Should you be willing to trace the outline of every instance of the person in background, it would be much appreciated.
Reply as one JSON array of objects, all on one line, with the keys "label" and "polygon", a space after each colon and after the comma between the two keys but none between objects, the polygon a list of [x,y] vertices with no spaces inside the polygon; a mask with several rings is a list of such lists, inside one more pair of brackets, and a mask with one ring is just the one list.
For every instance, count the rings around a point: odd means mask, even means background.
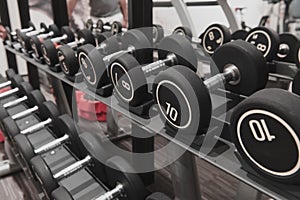
[{"label": "person in background", "polygon": [[7,33],[3,25],[0,24],[0,37],[1,39],[5,39],[7,35]]}]

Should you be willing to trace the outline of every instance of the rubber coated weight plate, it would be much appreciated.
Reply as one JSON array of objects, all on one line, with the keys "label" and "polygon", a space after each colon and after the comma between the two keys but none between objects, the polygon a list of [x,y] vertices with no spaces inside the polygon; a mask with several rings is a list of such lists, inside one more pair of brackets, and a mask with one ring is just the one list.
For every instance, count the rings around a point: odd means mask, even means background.
[{"label": "rubber coated weight plate", "polygon": [[124,189],[124,197],[121,199],[128,200],[140,200],[145,198],[145,193],[146,193],[144,185],[138,174],[130,173],[127,172],[130,171],[130,172],[134,171],[132,167],[122,158],[117,156],[115,156],[106,161],[106,173],[108,177],[108,185],[112,188],[116,187],[118,183],[123,185]]},{"label": "rubber coated weight plate", "polygon": [[53,191],[60,186],[58,184],[56,181],[53,177],[53,175],[50,170],[46,163],[41,156],[38,155],[31,159],[30,163],[31,163],[32,168],[35,173],[35,174],[42,186],[46,193],[50,196],[52,191]]},{"label": "rubber coated weight plate", "polygon": [[171,200],[171,198],[170,198],[163,193],[157,192],[155,193],[154,193],[147,197],[146,200]]},{"label": "rubber coated weight plate", "polygon": [[26,51],[31,50],[30,37],[27,36],[27,33],[20,33],[19,36],[19,41],[23,49],[28,50]]},{"label": "rubber coated weight plate", "polygon": [[108,32],[105,32],[97,34],[97,40],[98,44],[100,44],[105,41],[109,38],[113,36],[113,34],[112,33],[107,31]]},{"label": "rubber coated weight plate", "polygon": [[49,32],[52,31],[54,33],[52,37],[56,37],[60,35],[60,31],[58,27],[54,24],[50,25],[49,26]]},{"label": "rubber coated weight plate", "polygon": [[225,89],[235,93],[244,95],[248,96],[259,90],[264,88],[268,80],[268,69],[265,58],[262,55],[254,46],[244,41],[240,40],[236,40],[226,44],[216,50],[212,57],[213,60],[217,67],[213,67],[213,64],[211,67],[212,74],[217,74],[224,71],[225,68],[231,65],[233,65],[237,67],[239,71],[240,77],[238,82],[225,84]]},{"label": "rubber coated weight plate", "polygon": [[[57,118],[60,114],[58,110],[56,105],[51,101],[47,101],[45,102],[39,107],[39,111],[41,120],[48,120],[46,119],[51,118],[53,120]],[[57,128],[59,128],[58,126]]]},{"label": "rubber coated weight plate", "polygon": [[29,141],[26,136],[22,134],[19,134],[14,137],[14,139],[15,143],[20,153],[24,159],[25,161],[29,163],[32,157],[33,159],[34,155],[35,157],[34,148]]},{"label": "rubber coated weight plate", "polygon": [[19,87],[22,82],[23,84],[24,80],[21,76],[17,74],[18,75],[13,76],[10,80],[12,82],[11,86],[14,87]]},{"label": "rubber coated weight plate", "polygon": [[176,64],[186,66],[196,72],[198,64],[197,59],[196,53],[191,44],[186,38],[179,35],[170,35],[170,36],[163,38],[158,46],[158,51],[159,59],[166,59],[168,55],[172,53],[176,55]]},{"label": "rubber coated weight plate", "polygon": [[239,104],[234,110],[231,116],[230,128],[235,145],[242,157],[252,168],[265,177],[272,180],[285,183],[299,183],[300,179],[300,175],[299,171],[300,165],[300,148],[299,133],[300,127],[298,117],[299,119],[300,105],[300,97],[282,89],[266,89],[256,93]]},{"label": "rubber coated weight plate", "polygon": [[9,68],[9,69],[5,71],[6,76],[7,80],[11,80],[13,76],[17,75],[16,74],[15,71],[11,68]]},{"label": "rubber coated weight plate", "polygon": [[40,22],[40,29],[44,29],[45,30],[41,33],[48,32],[49,31],[47,25],[46,24],[42,22],[41,24]]},{"label": "rubber coated weight plate", "polygon": [[83,39],[85,40],[85,44],[91,44],[95,46],[96,46],[95,38],[94,37],[91,31],[87,29],[81,29],[83,30],[79,30],[78,33],[78,40]]},{"label": "rubber coated weight plate", "polygon": [[111,25],[111,32],[113,35],[118,34],[122,32],[122,23],[117,21],[114,21]]},{"label": "rubber coated weight plate", "polygon": [[300,67],[299,62],[298,51],[299,53],[299,39],[294,35],[290,33],[283,33],[279,35],[280,39],[280,43],[279,50],[277,54],[277,59],[275,60],[286,62],[294,63],[298,66],[296,67]]},{"label": "rubber coated weight plate", "polygon": [[31,47],[33,50],[34,54],[36,58],[40,58],[43,57],[43,53],[41,48],[41,44],[42,44],[40,40],[37,36],[33,36],[33,38],[32,36],[30,40],[31,46]]},{"label": "rubber coated weight plate", "polygon": [[271,29],[264,27],[258,27],[249,31],[249,32],[245,40],[246,41],[252,44],[257,47],[258,50],[261,51],[264,56],[267,60],[267,61],[271,61],[276,58],[277,51],[278,53],[280,39],[277,33]]},{"label": "rubber coated weight plate", "polygon": [[73,198],[69,192],[64,188],[66,187],[61,186],[60,187],[56,189],[52,192],[51,197],[56,200],[73,200]]},{"label": "rubber coated weight plate", "polygon": [[234,32],[233,32],[231,36],[231,39],[234,40],[239,40],[237,39],[245,40],[248,34],[249,33],[245,30],[238,30]]},{"label": "rubber coated weight plate", "polygon": [[210,96],[208,90],[201,79],[191,70],[183,66],[175,66],[162,72],[155,78],[153,86],[153,93],[154,99],[159,108],[158,110],[163,121],[176,132],[179,130],[181,134],[189,134],[194,133],[201,134],[205,133],[209,125],[211,116],[211,110],[212,108]]},{"label": "rubber coated weight plate", "polygon": [[3,126],[5,130],[4,130],[8,136],[13,137],[19,134],[20,132],[20,131],[15,122],[11,117],[8,117],[4,119],[2,123],[3,123]]},{"label": "rubber coated weight plate", "polygon": [[59,63],[59,60],[57,56],[57,50],[55,44],[50,40],[52,39],[47,39],[42,43],[41,47],[42,53],[44,58],[47,65],[53,67],[58,63]]},{"label": "rubber coated weight plate", "polygon": [[103,32],[103,28],[104,24],[102,20],[100,19],[99,19],[96,24],[96,30],[98,33],[102,33]]},{"label": "rubber coated weight plate", "polygon": [[61,41],[64,43],[68,43],[71,42],[75,40],[75,37],[71,29],[67,26],[63,26],[61,29],[61,34],[64,35],[64,34],[67,35],[67,39]]},{"label": "rubber coated weight plate", "polygon": [[107,161],[107,156],[105,150],[104,145],[99,137],[94,134],[85,132],[87,133],[83,133],[79,136],[83,146],[82,154],[89,155],[91,156],[93,160],[93,164],[89,168],[93,173],[97,177],[101,180],[105,182],[106,178],[106,176],[103,162]]},{"label": "rubber coated weight plate", "polygon": [[211,55],[214,53],[217,48],[230,41],[231,39],[231,35],[230,31],[226,26],[219,24],[213,24],[208,27],[199,38],[201,38],[201,44],[206,52]]},{"label": "rubber coated weight plate", "polygon": [[116,59],[110,66],[108,70],[109,70],[109,75],[115,89],[120,98],[131,106],[135,106],[140,105],[143,100],[142,96],[148,93],[148,88],[146,78],[142,70],[140,65],[136,59],[132,55],[128,54],[124,54]]},{"label": "rubber coated weight plate", "polygon": [[44,96],[41,92],[40,90],[33,90],[33,91],[29,93],[27,97],[28,97],[27,103],[29,107],[32,107],[36,105],[40,107],[41,104],[42,106],[42,102],[43,104],[46,100]]},{"label": "rubber coated weight plate", "polygon": [[138,30],[130,30],[126,32],[121,36],[122,48],[123,50],[127,50],[130,47],[134,47],[135,49],[134,53],[133,54],[134,56],[138,61],[141,64],[145,63],[146,58],[148,54],[147,53],[152,47],[148,39],[144,33]]},{"label": "rubber coated weight plate", "polygon": [[75,76],[79,71],[79,65],[76,53],[71,47],[67,45],[62,45],[64,46],[59,47],[57,51],[57,56],[58,56],[61,67],[65,75],[70,76]]},{"label": "rubber coated weight plate", "polygon": [[26,96],[28,96],[33,89],[30,83],[28,82],[23,82],[18,86],[19,90],[19,97]]},{"label": "rubber coated weight plate", "polygon": [[28,23],[28,27],[32,27],[34,31],[35,30],[36,30],[35,26],[33,22],[29,21]]},{"label": "rubber coated weight plate", "polygon": [[190,28],[185,26],[181,26],[176,28],[175,28],[173,32],[173,34],[185,36],[189,41],[191,40],[193,36],[192,32]]},{"label": "rubber coated weight plate", "polygon": [[88,19],[85,24],[85,28],[86,28],[92,31],[93,29],[93,27],[94,23],[92,19]]},{"label": "rubber coated weight plate", "polygon": [[0,104],[0,121],[1,121],[7,117],[9,116],[8,111],[7,113],[6,108],[3,107],[3,104]]},{"label": "rubber coated weight plate", "polygon": [[154,24],[153,27],[153,44],[158,44],[161,40],[162,39],[164,38],[164,30],[162,26],[157,24]]}]

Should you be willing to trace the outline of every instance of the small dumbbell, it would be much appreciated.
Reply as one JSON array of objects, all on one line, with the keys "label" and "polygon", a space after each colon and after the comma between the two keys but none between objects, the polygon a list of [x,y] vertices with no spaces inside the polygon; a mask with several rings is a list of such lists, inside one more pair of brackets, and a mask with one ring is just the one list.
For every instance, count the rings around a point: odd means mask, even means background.
[{"label": "small dumbbell", "polygon": [[225,44],[226,43],[231,41],[231,34],[230,30],[226,26],[219,24],[213,24],[209,26],[199,37],[201,40],[201,46],[203,47],[204,51],[210,55],[212,55],[217,48]]},{"label": "small dumbbell", "polygon": [[[121,23],[117,21],[115,21],[112,23],[111,24],[107,23],[104,24],[102,20],[100,18],[95,25],[91,20],[88,20],[88,27],[93,30],[94,30],[99,33],[105,32],[106,31],[110,31],[113,35],[118,34],[124,32],[128,31],[127,30],[126,28],[123,28]],[[91,25],[92,23],[92,27]]]},{"label": "small dumbbell", "polygon": [[269,88],[257,92],[243,101],[235,107],[232,113],[230,121],[230,131],[232,140],[236,147],[240,156],[247,165],[247,168],[251,167],[256,172],[266,179],[279,182],[281,184],[290,184],[297,185],[300,181],[300,173],[299,164],[300,157],[299,153],[300,149],[299,117],[300,107],[300,97],[283,89]]},{"label": "small dumbbell", "polygon": [[14,85],[18,85],[25,80],[21,79],[23,78],[21,77],[16,78],[20,81],[16,81],[19,83],[15,84],[13,83],[14,81],[12,83],[11,79],[13,79],[13,78],[16,74],[14,70],[10,68],[11,69],[9,69],[5,71],[6,75],[6,77],[7,81],[0,83],[0,89],[1,89],[12,86],[14,87]]},{"label": "small dumbbell", "polygon": [[[0,88],[4,88],[10,86],[11,88],[11,89],[4,92],[0,94],[0,99],[2,99],[13,95],[17,95],[19,96],[24,95],[24,91],[20,91],[19,85],[20,86],[24,81],[24,79],[19,75],[17,74],[10,78],[10,80],[1,84],[0,83]],[[27,87],[28,91],[25,91],[29,93],[32,89],[33,91],[32,87]]]},{"label": "small dumbbell", "polygon": [[190,28],[186,26],[178,26],[180,27],[176,27],[173,31],[172,33],[175,34],[184,36],[191,41],[191,40],[193,37],[193,36],[192,32]]},{"label": "small dumbbell", "polygon": [[79,47],[85,44],[90,44],[94,46],[96,45],[96,42],[94,37],[91,31],[87,29],[83,29],[79,31],[78,30],[78,35],[77,39],[79,40],[63,45],[57,49],[57,54],[60,65],[62,67],[62,71],[68,76],[74,76],[79,70],[79,65],[78,60],[76,56],[75,50]]},{"label": "small dumbbell", "polygon": [[129,30],[122,35],[121,38],[122,43],[120,48],[118,40],[116,36],[111,37],[105,41],[101,43],[100,46],[95,48],[91,45],[85,45],[79,48],[78,53],[78,58],[80,66],[80,69],[83,75],[88,86],[93,89],[94,88],[98,89],[110,83],[107,71],[107,67],[111,61],[111,59],[122,54],[128,53],[132,53],[137,59],[141,63],[145,63],[145,52],[150,49],[151,46],[147,38],[144,33],[138,30]]},{"label": "small dumbbell", "polygon": [[42,44],[41,47],[43,56],[46,63],[50,68],[50,69],[54,69],[54,68],[59,62],[57,55],[57,48],[63,43],[67,43],[71,42],[75,40],[74,34],[69,27],[64,26],[64,27],[61,28],[61,36],[45,40]]},{"label": "small dumbbell", "polygon": [[13,42],[17,41],[17,36],[18,32],[21,33],[21,32],[24,33],[32,31],[36,30],[35,29],[35,27],[33,23],[31,22],[29,22],[29,24],[28,28],[20,29],[15,30],[17,31],[11,31],[9,27],[6,27],[6,31],[8,36],[9,41],[13,43]]},{"label": "small dumbbell", "polygon": [[32,168],[39,180],[43,186],[43,188],[50,197],[52,191],[59,187],[59,182],[65,178],[87,167],[93,172],[96,177],[105,182],[106,176],[104,166],[102,162],[107,160],[105,153],[105,149],[104,149],[102,141],[98,137],[93,134],[87,133],[83,133],[79,135],[82,144],[77,147],[79,149],[85,154],[84,158],[80,160],[65,168],[54,174],[46,163],[40,155],[38,155],[31,159],[31,164]]},{"label": "small dumbbell", "polygon": [[243,29],[239,29],[232,33],[231,38],[233,40],[239,40],[237,39],[245,40],[248,34],[248,31],[247,31]]},{"label": "small dumbbell", "polygon": [[289,33],[281,33],[283,34],[279,34],[279,41],[280,39],[279,49],[276,56],[275,60],[278,61],[293,63],[295,63],[298,68],[300,67],[300,42],[298,38],[298,37],[293,34]]},{"label": "small dumbbell", "polygon": [[[4,128],[7,134],[8,135],[12,138],[19,134],[29,135],[49,125],[53,125],[54,129],[55,127],[55,121],[59,115],[59,111],[57,109],[56,105],[51,101],[48,101],[44,102],[40,105],[36,105],[33,107],[21,112],[6,118],[2,121]],[[18,126],[17,121],[27,116],[34,114],[34,113],[38,113],[41,120],[44,120],[27,128],[23,130],[21,130]]]},{"label": "small dumbbell", "polygon": [[164,37],[164,30],[162,26],[158,24],[154,24],[153,27],[153,44],[159,44],[159,43]]},{"label": "small dumbbell", "polygon": [[[145,198],[145,188],[143,183],[138,174],[134,174],[134,169],[122,158],[118,156],[111,157],[106,163],[107,166],[105,170],[108,176],[108,185],[112,189],[103,194],[99,194],[92,199],[99,200],[115,200],[119,199],[126,200],[140,200]],[[67,188],[63,187],[59,187],[59,188],[52,192],[52,197],[57,200],[74,200],[74,196],[71,195]],[[160,199],[163,200],[165,199]]]},{"label": "small dumbbell", "polygon": [[40,59],[43,57],[41,46],[43,41],[47,39],[47,38],[51,38],[58,37],[60,35],[60,31],[58,27],[54,24],[53,24],[49,26],[49,32],[44,34],[41,34],[36,36],[32,36],[30,39],[30,49],[29,47],[28,51],[32,49],[34,53],[34,57],[39,60]]},{"label": "small dumbbell", "polygon": [[159,73],[154,81],[152,93],[161,117],[165,122],[168,127],[175,131],[179,131],[182,133],[193,133],[202,134],[206,133],[211,119],[212,107],[210,92],[222,87],[225,83],[225,89],[236,94],[247,96],[265,87],[268,80],[268,69],[265,58],[262,55],[253,45],[241,40],[237,40],[223,45],[216,50],[212,57],[217,67],[211,64],[211,71],[214,76],[204,81],[195,73],[186,67],[180,66],[176,66]]},{"label": "small dumbbell", "polygon": [[139,106],[145,102],[146,98],[140,98],[141,96],[146,97],[148,93],[148,89],[146,77],[154,74],[168,67],[176,65],[181,65],[186,66],[191,69],[195,72],[197,71],[197,57],[193,48],[189,40],[185,37],[175,34],[162,39],[158,47],[158,54],[159,60],[153,63],[142,66],[139,63],[133,56],[129,54],[125,54],[117,58],[108,68],[109,76],[118,95],[121,99],[123,101],[131,106]]},{"label": "small dumbbell", "polygon": [[14,137],[14,140],[20,152],[28,164],[32,158],[36,155],[39,155],[50,151],[60,146],[65,145],[79,158],[83,158],[85,156],[84,152],[80,151],[79,145],[81,145],[74,121],[69,115],[64,114],[64,115],[59,116],[55,122],[55,126],[59,127],[59,132],[54,132],[54,133],[58,138],[48,143],[38,147],[34,147],[30,142],[27,136],[23,134],[19,134]]}]

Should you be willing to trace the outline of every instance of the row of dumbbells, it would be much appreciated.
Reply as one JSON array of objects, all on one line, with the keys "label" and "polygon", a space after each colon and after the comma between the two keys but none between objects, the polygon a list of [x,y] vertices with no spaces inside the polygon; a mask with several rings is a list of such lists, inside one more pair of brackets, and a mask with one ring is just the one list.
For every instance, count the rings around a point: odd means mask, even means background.
[{"label": "row of dumbbells", "polygon": [[[109,155],[104,147],[105,145],[98,137],[90,133],[83,133],[79,134],[73,120],[70,116],[65,114],[61,115],[53,102],[46,100],[39,90],[33,90],[29,83],[24,81],[23,78],[16,74],[11,70],[6,71],[8,81],[0,84],[1,89],[11,87],[0,94],[0,123],[7,140],[11,145],[22,166],[27,170],[34,180],[39,181],[47,197],[51,199],[100,199],[104,200],[113,199],[146,199],[146,190],[139,176],[134,173],[134,169],[121,157]],[[154,193],[147,198],[154,200],[158,196],[163,195]]]}]

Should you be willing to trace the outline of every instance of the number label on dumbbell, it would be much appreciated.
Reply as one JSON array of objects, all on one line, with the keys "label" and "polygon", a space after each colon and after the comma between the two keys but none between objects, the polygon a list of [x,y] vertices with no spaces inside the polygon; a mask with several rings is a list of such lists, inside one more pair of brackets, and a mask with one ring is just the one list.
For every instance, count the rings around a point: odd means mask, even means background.
[{"label": "number label on dumbbell", "polygon": [[224,35],[222,31],[219,27],[210,27],[205,33],[202,40],[203,46],[203,47],[207,53],[212,54],[213,54],[216,49],[222,45],[223,45],[224,41]]},{"label": "number label on dumbbell", "polygon": [[186,96],[182,90],[177,85],[170,81],[166,80],[160,82],[159,83],[156,88],[156,100],[160,110],[163,115],[163,116],[168,122],[170,124],[177,129],[183,129],[189,126],[190,126],[192,119],[191,111],[191,107],[189,102]]},{"label": "number label on dumbbell", "polygon": [[266,57],[267,57],[270,52],[271,44],[271,39],[269,35],[265,32],[261,30],[257,30],[248,35],[245,41],[246,41],[256,46],[258,50],[262,52],[265,58]]},{"label": "number label on dumbbell", "polygon": [[274,175],[281,176],[287,176],[292,174],[300,168],[300,141],[296,133],[288,123],[274,113],[264,110],[257,109],[245,112],[238,120],[236,130],[238,141],[243,151],[250,160],[258,167],[262,170]]},{"label": "number label on dumbbell", "polygon": [[43,45],[41,47],[43,56],[47,65],[51,65],[51,63],[50,59],[47,54],[47,51]]},{"label": "number label on dumbbell", "polygon": [[92,85],[96,85],[97,83],[97,79],[95,69],[91,61],[87,55],[82,52],[78,54],[78,59],[80,63],[80,67],[83,75],[84,75],[86,81],[87,81]]},{"label": "number label on dumbbell", "polygon": [[63,70],[65,74],[69,74],[70,70],[69,72],[69,69],[66,64],[65,61],[66,58],[65,57],[59,50],[58,52],[58,57],[59,61],[61,64],[62,70]]},{"label": "number label on dumbbell", "polygon": [[115,89],[121,98],[128,102],[130,102],[134,97],[133,85],[129,75],[125,68],[119,63],[116,62],[111,65],[110,72],[109,72],[112,79],[111,79]]}]

